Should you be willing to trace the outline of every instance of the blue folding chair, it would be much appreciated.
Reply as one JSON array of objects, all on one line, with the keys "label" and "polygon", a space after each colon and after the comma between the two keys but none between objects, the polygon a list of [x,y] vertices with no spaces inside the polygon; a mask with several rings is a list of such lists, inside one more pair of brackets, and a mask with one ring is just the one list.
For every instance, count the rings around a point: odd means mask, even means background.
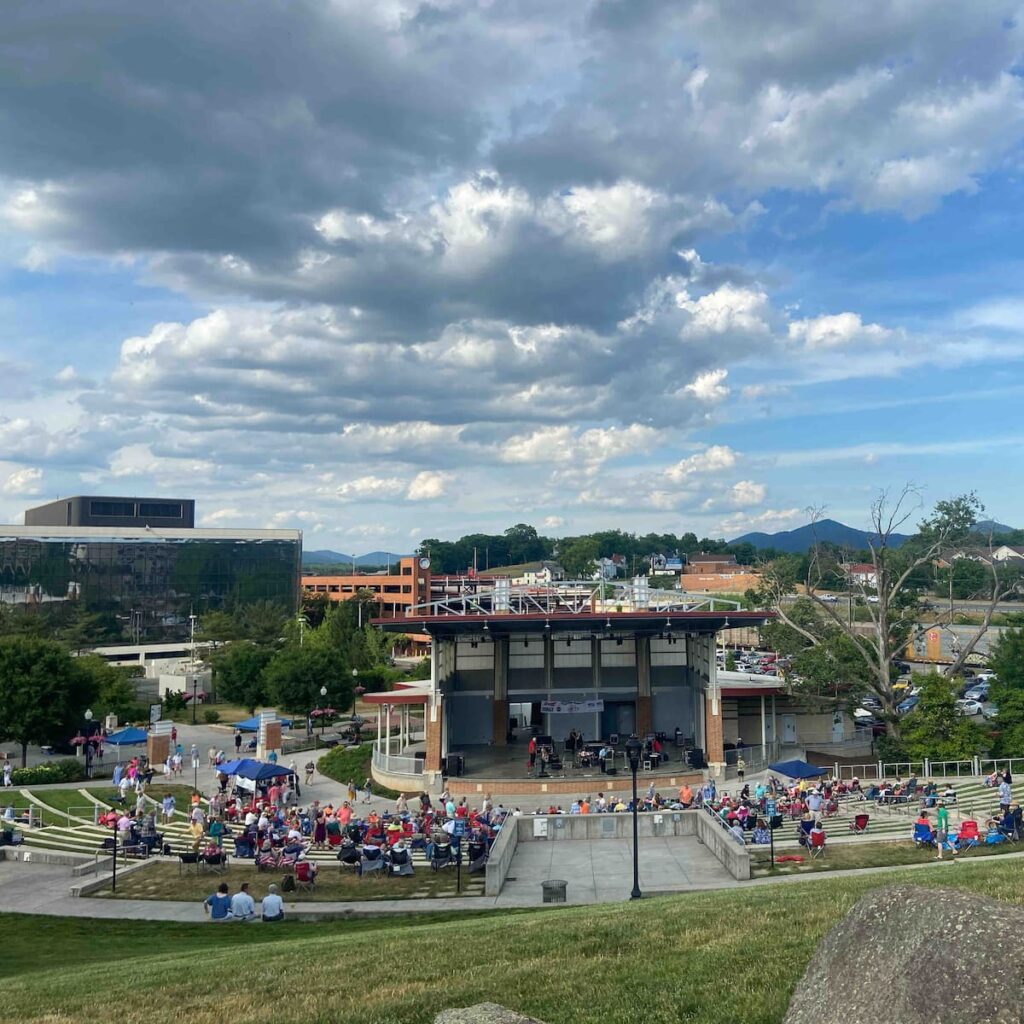
[{"label": "blue folding chair", "polygon": [[916,847],[931,847],[935,844],[934,834],[930,826],[920,823],[915,823],[912,839]]}]

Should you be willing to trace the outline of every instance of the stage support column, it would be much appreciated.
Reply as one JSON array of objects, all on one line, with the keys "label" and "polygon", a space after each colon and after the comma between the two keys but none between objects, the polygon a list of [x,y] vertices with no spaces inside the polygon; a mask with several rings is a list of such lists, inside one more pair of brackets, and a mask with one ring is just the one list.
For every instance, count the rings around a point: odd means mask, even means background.
[{"label": "stage support column", "polygon": [[721,702],[717,700],[713,701],[709,694],[705,699],[705,744],[706,756],[711,772],[715,775],[724,776],[725,760]]},{"label": "stage support column", "polygon": [[651,646],[649,637],[638,637],[635,642],[637,683],[636,718],[636,726],[637,734],[640,738],[652,731],[651,668]]},{"label": "stage support column", "polygon": [[424,770],[428,773],[441,771],[443,754],[442,744],[443,698],[440,693],[435,693],[424,709],[425,745],[425,757]]},{"label": "stage support column", "polygon": [[493,676],[494,682],[492,708],[492,745],[503,747],[507,745],[508,723],[508,673],[510,641],[508,637],[500,637],[495,639],[493,646],[494,650]]}]

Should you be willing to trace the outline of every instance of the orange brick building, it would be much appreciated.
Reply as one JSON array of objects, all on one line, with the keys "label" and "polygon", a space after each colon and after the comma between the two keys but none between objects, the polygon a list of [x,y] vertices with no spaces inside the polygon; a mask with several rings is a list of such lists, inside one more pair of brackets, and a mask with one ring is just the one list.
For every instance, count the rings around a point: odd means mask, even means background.
[{"label": "orange brick building", "polygon": [[350,600],[359,591],[368,591],[379,605],[381,618],[404,618],[411,607],[429,602],[431,593],[431,577],[428,560],[411,556],[400,559],[394,571],[325,576],[315,575],[303,575],[302,580],[303,593],[316,596],[323,595],[332,601]]}]

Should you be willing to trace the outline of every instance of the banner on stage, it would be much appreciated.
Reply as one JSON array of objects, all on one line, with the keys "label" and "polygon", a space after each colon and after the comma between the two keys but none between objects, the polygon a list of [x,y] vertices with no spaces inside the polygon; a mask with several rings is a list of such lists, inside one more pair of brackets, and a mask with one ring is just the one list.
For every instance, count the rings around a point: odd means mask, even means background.
[{"label": "banner on stage", "polygon": [[576,702],[548,701],[541,701],[541,712],[548,714],[570,714],[600,712],[604,711],[604,700],[591,700]]}]

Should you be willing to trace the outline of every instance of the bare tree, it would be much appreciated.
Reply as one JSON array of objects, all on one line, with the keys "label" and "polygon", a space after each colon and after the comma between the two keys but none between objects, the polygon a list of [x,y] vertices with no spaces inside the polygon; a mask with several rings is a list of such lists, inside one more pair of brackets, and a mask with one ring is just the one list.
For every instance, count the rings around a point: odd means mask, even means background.
[{"label": "bare tree", "polygon": [[[798,621],[791,613],[791,597],[798,583],[789,573],[768,571],[762,593],[783,623],[798,633],[811,646],[827,645],[837,637],[846,637],[862,662],[867,686],[880,702],[890,735],[898,734],[893,664],[904,656],[905,650],[930,629],[946,625],[953,617],[952,607],[931,623],[921,623],[920,586],[938,559],[967,539],[983,506],[973,493],[938,502],[930,515],[919,523],[917,533],[903,544],[894,546],[894,538],[923,507],[919,490],[909,483],[895,495],[882,491],[871,505],[870,572],[854,573],[850,565],[840,563],[824,544],[816,540],[809,554],[809,565],[804,584],[806,596],[817,611],[816,624]],[[961,648],[944,673],[951,676],[959,671],[988,629],[999,602],[1017,589],[1018,579],[1001,578],[994,559],[990,559],[992,580],[983,597],[986,603],[982,622]],[[841,579],[847,588],[850,611],[844,619],[833,597],[822,592],[822,584]],[[854,620],[852,608],[855,595],[868,612],[869,622],[863,630]],[[812,523],[821,520],[821,510],[812,510]]]}]

